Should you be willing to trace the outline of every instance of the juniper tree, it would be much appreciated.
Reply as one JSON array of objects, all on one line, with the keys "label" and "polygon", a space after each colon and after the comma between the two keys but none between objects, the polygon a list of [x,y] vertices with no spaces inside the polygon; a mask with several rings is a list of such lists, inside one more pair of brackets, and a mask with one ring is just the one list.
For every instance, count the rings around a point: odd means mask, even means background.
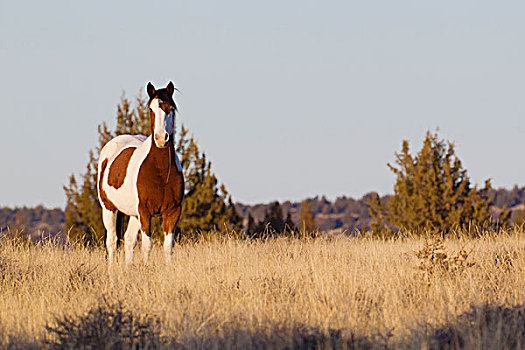
[{"label": "juniper tree", "polygon": [[[103,146],[114,137],[121,134],[150,134],[150,125],[147,101],[141,94],[136,98],[134,105],[123,94],[117,107],[115,131],[111,131],[105,122],[98,126],[99,139],[96,148],[90,151],[88,163],[84,174],[80,175],[80,182],[74,174],[70,176],[69,184],[64,187],[67,200],[65,226],[70,239],[93,244],[102,244],[105,232],[101,217],[101,210],[97,194],[97,166],[98,156]],[[219,186],[218,181],[212,170],[211,162],[207,161],[205,153],[200,150],[194,137],[190,135],[188,129],[182,125],[177,137],[176,151],[180,156],[184,174],[186,191],[181,218],[178,227],[184,231],[207,230],[211,228],[222,228],[226,227],[239,228],[240,220],[224,185]],[[152,223],[153,235],[157,237],[160,233],[160,219],[154,219]]]},{"label": "juniper tree", "polygon": [[508,209],[506,205],[503,205],[503,206],[500,211],[495,224],[496,228],[508,228],[511,226],[512,216],[512,211]]},{"label": "juniper tree", "polygon": [[306,232],[310,233],[318,230],[315,221],[314,215],[313,215],[310,203],[310,200],[306,200],[301,203],[300,214],[300,221],[299,228],[301,232]]},{"label": "juniper tree", "polygon": [[259,237],[264,233],[269,233],[273,235],[280,235],[284,234],[289,233],[295,230],[295,226],[291,218],[291,214],[292,213],[288,212],[285,219],[282,208],[278,201],[273,201],[270,205],[269,209],[265,212],[265,216],[263,220],[254,225],[247,231],[247,235],[254,238]]},{"label": "juniper tree", "polygon": [[265,225],[269,225],[270,228],[277,233],[281,233],[284,231],[285,227],[283,212],[279,202],[275,200],[270,207],[264,220]]},{"label": "juniper tree", "polygon": [[403,141],[401,152],[396,154],[395,165],[388,164],[389,169],[396,175],[394,194],[387,203],[382,203],[378,196],[370,202],[370,212],[375,220],[373,227],[376,231],[388,229],[393,226],[398,229],[404,229],[414,233],[420,233],[426,230],[437,230],[444,233],[454,229],[467,228],[471,225],[478,226],[488,226],[491,222],[490,203],[487,193],[490,188],[490,180],[485,181],[485,185],[482,189],[472,186],[466,171],[456,154],[454,144],[439,139],[437,133],[427,132],[422,148],[415,157],[410,154],[408,141]]},{"label": "juniper tree", "polygon": [[297,229],[292,219],[291,213],[292,212],[288,211],[284,223],[284,230],[288,232],[292,232],[297,230]]},{"label": "juniper tree", "polygon": [[248,217],[246,226],[245,231],[246,236],[249,237],[253,237],[256,233],[257,229],[257,225],[251,213],[248,213]]}]

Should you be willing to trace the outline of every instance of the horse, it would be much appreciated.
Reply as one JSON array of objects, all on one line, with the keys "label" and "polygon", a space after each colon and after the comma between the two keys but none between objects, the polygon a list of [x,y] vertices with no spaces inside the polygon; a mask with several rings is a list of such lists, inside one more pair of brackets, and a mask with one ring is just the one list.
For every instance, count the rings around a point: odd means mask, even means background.
[{"label": "horse", "polygon": [[102,219],[107,233],[106,242],[109,270],[111,268],[117,245],[117,230],[121,238],[123,215],[128,215],[130,219],[124,235],[126,266],[131,264],[139,230],[141,235],[144,260],[147,264],[152,245],[151,230],[151,217],[162,216],[162,228],[164,235],[163,245],[166,263],[170,262],[173,249],[173,235],[181,214],[184,192],[184,181],[182,167],[175,151],[174,133],[175,123],[175,115],[178,109],[173,99],[174,85],[171,80],[165,88],[157,89],[149,82],[146,89],[149,97],[150,136],[138,135],[119,135],[108,142],[101,150],[98,165],[98,177],[97,182],[98,198],[102,208]]}]

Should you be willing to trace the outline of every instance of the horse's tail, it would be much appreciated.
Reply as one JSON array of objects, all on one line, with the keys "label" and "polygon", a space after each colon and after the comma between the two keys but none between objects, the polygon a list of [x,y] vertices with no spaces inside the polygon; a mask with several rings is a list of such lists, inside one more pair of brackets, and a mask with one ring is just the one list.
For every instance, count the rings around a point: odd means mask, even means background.
[{"label": "horse's tail", "polygon": [[117,210],[116,219],[116,226],[117,244],[117,248],[119,247],[123,238],[124,234],[124,215],[122,212],[118,211]]}]

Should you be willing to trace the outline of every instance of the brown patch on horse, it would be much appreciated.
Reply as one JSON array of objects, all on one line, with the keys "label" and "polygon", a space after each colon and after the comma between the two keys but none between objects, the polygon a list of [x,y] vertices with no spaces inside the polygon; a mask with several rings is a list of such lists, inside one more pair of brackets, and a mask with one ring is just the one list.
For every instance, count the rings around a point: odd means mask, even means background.
[{"label": "brown patch on horse", "polygon": [[126,175],[129,162],[131,157],[133,153],[136,149],[136,147],[130,147],[123,150],[115,159],[112,163],[109,170],[108,177],[108,184],[113,187],[117,189],[123,185]]},{"label": "brown patch on horse", "polygon": [[[184,194],[184,181],[182,172],[179,171],[175,160],[175,151],[172,137],[170,138],[167,147],[161,149],[156,146],[153,140],[148,154],[140,166],[137,178],[137,187],[139,203],[138,207],[141,229],[149,235],[151,216],[162,215],[164,224],[164,230],[168,230],[173,231],[180,217],[182,202]],[[171,81],[165,88],[157,90],[150,82],[147,86],[147,91],[149,98],[148,107],[154,99],[158,97],[160,107],[166,113],[177,112],[177,107],[172,96],[176,89]],[[150,121],[151,133],[153,133],[155,118],[154,112],[150,109]]]},{"label": "brown patch on horse", "polygon": [[149,228],[149,221],[151,217],[159,214],[163,215],[163,219],[169,222],[169,229],[173,230],[179,218],[184,192],[184,183],[183,174],[178,170],[175,159],[175,152],[172,139],[167,147],[160,149],[152,142],[150,151],[142,163],[140,167],[137,179],[137,186],[139,201],[138,207],[142,230],[145,231]]},{"label": "brown patch on horse", "polygon": [[101,201],[105,208],[110,211],[114,211],[117,210],[116,206],[110,201],[102,187],[104,174],[106,167],[107,167],[108,159],[104,159],[104,160],[101,165],[101,168],[99,177],[98,188]]},{"label": "brown patch on horse", "polygon": [[163,221],[162,225],[164,234],[165,233],[173,233],[180,217],[182,209],[182,206],[177,206],[173,211],[165,213],[163,216]]}]

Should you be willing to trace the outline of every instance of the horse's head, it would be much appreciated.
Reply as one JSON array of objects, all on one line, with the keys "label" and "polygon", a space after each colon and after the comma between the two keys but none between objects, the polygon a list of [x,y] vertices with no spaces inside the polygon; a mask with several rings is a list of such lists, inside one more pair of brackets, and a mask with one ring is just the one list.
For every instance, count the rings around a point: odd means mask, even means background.
[{"label": "horse's head", "polygon": [[170,140],[173,140],[175,119],[175,112],[177,111],[177,107],[173,99],[173,95],[175,88],[171,80],[165,88],[157,90],[150,82],[147,86],[147,92],[149,97],[149,101],[148,105],[150,110],[151,134],[156,146],[160,148],[165,148],[168,144]]}]

